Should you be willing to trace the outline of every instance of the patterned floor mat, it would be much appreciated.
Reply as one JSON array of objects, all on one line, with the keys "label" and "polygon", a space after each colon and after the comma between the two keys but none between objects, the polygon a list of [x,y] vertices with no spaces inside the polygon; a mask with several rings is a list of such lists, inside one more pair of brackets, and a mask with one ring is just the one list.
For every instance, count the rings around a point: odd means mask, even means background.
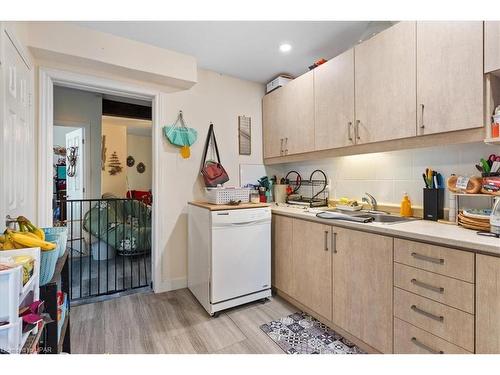
[{"label": "patterned floor mat", "polygon": [[260,329],[264,332],[287,354],[366,354],[361,349],[322,323],[305,313],[298,312],[271,322],[260,326]]}]

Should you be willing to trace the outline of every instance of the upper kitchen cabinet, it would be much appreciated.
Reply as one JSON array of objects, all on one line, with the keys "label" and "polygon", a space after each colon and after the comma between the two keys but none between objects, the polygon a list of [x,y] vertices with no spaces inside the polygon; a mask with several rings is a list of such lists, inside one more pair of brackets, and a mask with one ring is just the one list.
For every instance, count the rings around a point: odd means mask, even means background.
[{"label": "upper kitchen cabinet", "polygon": [[415,22],[404,22],[397,24],[355,47],[355,88],[356,120],[354,126],[354,135],[358,144],[416,136],[416,29]]},{"label": "upper kitchen cabinet", "polygon": [[315,116],[315,150],[321,150],[348,146],[354,144],[353,132],[354,118],[354,50],[351,49],[321,65],[314,70],[314,94]]},{"label": "upper kitchen cabinet", "polygon": [[487,73],[498,70],[500,70],[500,21],[486,21],[484,24],[484,72]]},{"label": "upper kitchen cabinet", "polygon": [[418,135],[424,135],[459,130],[483,127],[483,22],[475,21],[458,22],[450,21],[418,21],[417,26],[417,109]]},{"label": "upper kitchen cabinet", "polygon": [[285,117],[284,113],[286,105],[283,89],[277,89],[263,97],[262,105],[263,117],[263,152],[264,158],[283,156],[283,124]]},{"label": "upper kitchen cabinet", "polygon": [[264,153],[265,158],[303,153],[314,150],[314,110],[313,73],[312,71],[298,77],[286,85],[265,96],[263,100],[263,131]]},{"label": "upper kitchen cabinet", "polygon": [[285,133],[285,154],[288,155],[314,151],[314,89],[314,72],[310,71],[295,79],[285,86],[285,93],[287,97],[287,101]]}]

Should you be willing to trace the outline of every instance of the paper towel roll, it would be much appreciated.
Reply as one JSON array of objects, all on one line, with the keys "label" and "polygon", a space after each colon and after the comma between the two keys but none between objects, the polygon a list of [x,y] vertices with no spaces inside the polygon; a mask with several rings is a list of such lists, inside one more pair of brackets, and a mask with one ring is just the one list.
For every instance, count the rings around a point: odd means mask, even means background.
[{"label": "paper towel roll", "polygon": [[287,185],[283,184],[277,184],[275,185],[274,186],[274,201],[277,203],[285,203],[286,201],[286,189]]}]

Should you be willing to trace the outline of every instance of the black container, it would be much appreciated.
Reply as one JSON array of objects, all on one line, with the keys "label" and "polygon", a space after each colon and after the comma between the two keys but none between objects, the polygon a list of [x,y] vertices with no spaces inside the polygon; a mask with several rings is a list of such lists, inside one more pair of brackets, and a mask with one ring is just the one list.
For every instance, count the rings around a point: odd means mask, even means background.
[{"label": "black container", "polygon": [[428,220],[436,221],[444,218],[444,189],[430,188],[423,188],[423,204],[424,208],[423,219]]}]

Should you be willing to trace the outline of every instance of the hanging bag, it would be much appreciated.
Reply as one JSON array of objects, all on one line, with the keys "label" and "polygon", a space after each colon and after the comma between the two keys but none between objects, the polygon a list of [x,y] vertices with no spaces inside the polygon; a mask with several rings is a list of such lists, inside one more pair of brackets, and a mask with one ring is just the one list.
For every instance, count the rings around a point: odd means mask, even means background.
[{"label": "hanging bag", "polygon": [[174,124],[170,126],[165,126],[163,129],[164,134],[171,144],[181,147],[181,154],[183,158],[188,158],[190,155],[190,146],[196,142],[197,136],[197,132],[195,129],[187,127],[184,121],[182,111],[180,111],[176,120]]},{"label": "hanging bag", "polygon": [[[224,168],[220,162],[220,158],[212,122],[210,125],[205,145],[202,162],[201,173],[203,176],[206,187],[216,187],[220,184],[226,183],[229,179],[228,175]],[[217,161],[210,160],[206,161],[208,149],[211,145],[212,151],[215,150]]]}]

